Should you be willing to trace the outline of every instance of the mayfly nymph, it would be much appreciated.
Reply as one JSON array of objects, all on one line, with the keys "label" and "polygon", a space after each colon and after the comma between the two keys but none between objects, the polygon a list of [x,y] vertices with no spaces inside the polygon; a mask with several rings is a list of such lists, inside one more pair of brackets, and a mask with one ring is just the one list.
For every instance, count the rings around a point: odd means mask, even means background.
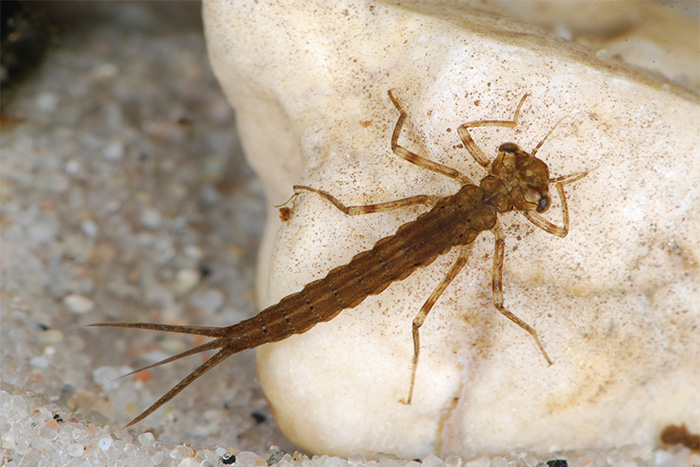
[{"label": "mayfly nymph", "polygon": [[[100,323],[93,326],[124,327],[191,334],[215,338],[209,342],[138,370],[134,373],[204,351],[219,349],[215,354],[134,419],[127,426],[137,423],[162,406],[195,380],[233,354],[265,344],[283,340],[292,335],[304,333],[319,323],[331,320],[343,310],[354,308],[369,296],[379,294],[394,282],[400,281],[454,248],[460,250],[457,259],[417,313],[412,323],[413,348],[412,371],[407,397],[402,402],[411,404],[420,350],[420,328],[433,306],[450,283],[466,264],[474,241],[483,231],[490,231],[495,236],[495,250],[492,274],[492,295],[495,309],[530,334],[548,364],[552,363],[536,331],[504,307],[502,279],[505,239],[498,215],[516,210],[537,227],[558,237],[565,237],[569,229],[569,216],[564,186],[585,177],[586,171],[550,179],[548,166],[535,156],[556,125],[529,154],[514,143],[501,144],[496,158],[491,162],[473,140],[469,132],[470,128],[496,126],[512,128],[516,127],[521,108],[529,94],[522,96],[511,120],[484,120],[465,123],[458,127],[458,134],[464,146],[477,163],[487,170],[487,175],[476,184],[463,173],[415,154],[397,143],[407,114],[390,90],[389,98],[400,114],[391,136],[391,150],[397,156],[420,167],[451,178],[460,184],[459,191],[449,196],[419,195],[384,203],[356,206],[346,206],[328,192],[302,185],[294,186],[295,193],[312,192],[321,196],[347,215],[359,215],[392,210],[415,205],[425,205],[431,208],[413,220],[400,226],[393,235],[378,240],[371,249],[356,254],[347,264],[334,268],[323,278],[307,284],[302,290],[287,296],[250,319],[225,327],[182,326],[147,323]],[[557,226],[540,215],[549,209],[551,202],[549,187],[553,183],[561,201],[563,226]]]}]

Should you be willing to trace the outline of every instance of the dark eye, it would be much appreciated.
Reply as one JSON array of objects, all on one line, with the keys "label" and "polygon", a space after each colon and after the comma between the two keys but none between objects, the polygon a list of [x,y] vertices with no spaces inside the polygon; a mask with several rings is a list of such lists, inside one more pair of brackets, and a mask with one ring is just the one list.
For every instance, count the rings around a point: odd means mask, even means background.
[{"label": "dark eye", "polygon": [[536,211],[540,213],[545,212],[549,207],[551,202],[549,196],[544,196],[542,197],[541,197],[537,205]]},{"label": "dark eye", "polygon": [[499,152],[514,153],[521,151],[520,147],[514,143],[504,143],[499,146],[498,150]]}]

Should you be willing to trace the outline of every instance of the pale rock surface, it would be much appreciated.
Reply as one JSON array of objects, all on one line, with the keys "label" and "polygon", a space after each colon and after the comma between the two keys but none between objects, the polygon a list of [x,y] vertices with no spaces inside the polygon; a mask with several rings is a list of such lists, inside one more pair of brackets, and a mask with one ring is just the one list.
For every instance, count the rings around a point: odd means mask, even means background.
[{"label": "pale rock surface", "polygon": [[[652,446],[665,425],[686,423],[691,431],[700,431],[700,280],[698,270],[700,251],[700,110],[696,95],[565,41],[548,37],[533,27],[449,5],[352,1],[294,1],[266,2],[210,0],[203,7],[212,66],[236,111],[245,151],[265,184],[270,205],[285,202],[297,182],[327,190],[348,205],[382,202],[419,194],[450,194],[458,188],[455,182],[400,160],[390,151],[390,136],[398,116],[386,93],[392,87],[410,115],[400,144],[478,179],[485,173],[461,146],[455,129],[464,121],[510,118],[522,94],[531,93],[517,129],[476,129],[472,135],[490,158],[500,143],[512,141],[530,151],[562,117],[566,117],[539,152],[554,176],[589,170],[587,178],[567,187],[572,231],[564,240],[544,233],[515,213],[501,217],[507,234],[504,280],[506,307],[537,329],[554,364],[548,368],[531,337],[492,308],[490,285],[493,238],[489,233],[478,239],[468,265],[443,295],[421,330],[422,347],[413,405],[400,404],[408,389],[412,356],[411,320],[456,256],[454,252],[306,334],[258,349],[259,376],[282,430],[301,447],[317,453],[337,454],[385,452],[405,457],[503,452],[516,445],[535,450],[603,448],[635,443]],[[282,224],[271,207],[259,281],[262,305],[269,305],[329,272],[418,215],[422,207],[356,217],[346,216],[315,194],[303,193],[293,200],[291,218]],[[561,224],[560,204],[556,195],[548,218]]]}]

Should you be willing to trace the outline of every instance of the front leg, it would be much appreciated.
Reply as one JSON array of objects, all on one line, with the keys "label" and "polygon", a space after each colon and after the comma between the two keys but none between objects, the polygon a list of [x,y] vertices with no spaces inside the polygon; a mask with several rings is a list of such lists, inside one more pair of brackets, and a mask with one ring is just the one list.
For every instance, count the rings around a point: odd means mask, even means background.
[{"label": "front leg", "polygon": [[469,177],[454,169],[420,156],[398,144],[398,140],[404,123],[407,117],[407,114],[393,94],[390,89],[388,92],[389,97],[396,108],[400,113],[392,135],[391,144],[392,151],[399,157],[418,166],[453,179],[457,181],[462,185],[473,183]]},{"label": "front leg", "polygon": [[554,183],[560,198],[562,207],[563,227],[558,226],[547,220],[537,212],[531,211],[520,211],[524,216],[537,227],[549,233],[562,238],[568,234],[569,228],[569,218],[568,205],[563,187],[563,185],[575,182],[587,175],[587,172],[582,172],[565,176],[550,180],[550,183]]},{"label": "front leg", "polygon": [[473,140],[469,132],[469,128],[494,126],[499,127],[516,128],[521,108],[529,94],[525,94],[522,98],[516,109],[512,119],[508,121],[492,120],[485,120],[469,122],[463,124],[458,127],[458,134],[465,147],[475,160],[478,163],[485,168],[488,169],[490,161],[483,152],[476,144]]}]

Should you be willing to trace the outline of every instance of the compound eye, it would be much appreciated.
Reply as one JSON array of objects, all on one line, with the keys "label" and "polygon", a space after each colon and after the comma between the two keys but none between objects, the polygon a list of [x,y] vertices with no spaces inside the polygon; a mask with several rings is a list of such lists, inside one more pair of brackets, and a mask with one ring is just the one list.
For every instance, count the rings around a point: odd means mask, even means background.
[{"label": "compound eye", "polygon": [[536,211],[539,213],[542,213],[548,210],[549,206],[550,208],[551,201],[550,197],[548,195],[544,195],[546,196],[541,197],[537,205]]},{"label": "compound eye", "polygon": [[520,152],[522,151],[520,147],[517,144],[513,143],[504,143],[499,146],[498,151],[504,153],[515,153]]}]

